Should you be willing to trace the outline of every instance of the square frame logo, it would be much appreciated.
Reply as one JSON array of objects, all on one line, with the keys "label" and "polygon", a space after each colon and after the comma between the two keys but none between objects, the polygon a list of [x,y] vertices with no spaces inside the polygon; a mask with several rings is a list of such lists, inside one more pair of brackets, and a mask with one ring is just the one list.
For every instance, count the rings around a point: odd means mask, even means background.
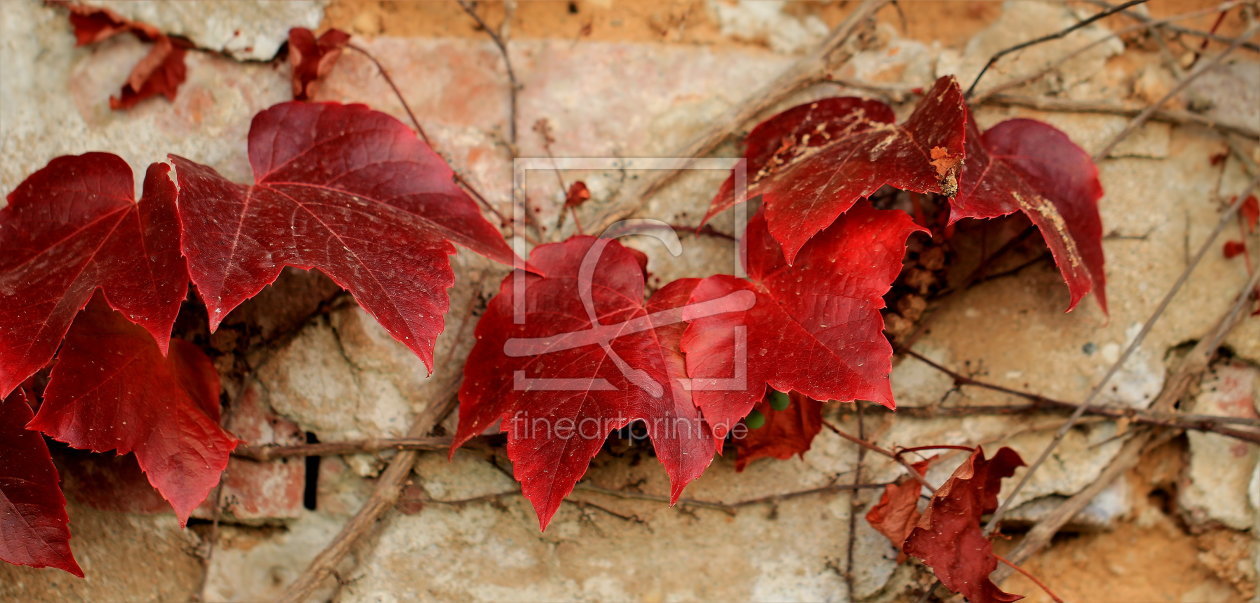
[{"label": "square frame logo", "polygon": [[[751,291],[737,291],[717,299],[693,303],[622,323],[601,324],[594,307],[591,284],[600,255],[610,240],[631,235],[642,235],[657,239],[675,258],[683,254],[681,241],[670,223],[652,219],[627,219],[613,224],[600,234],[582,261],[578,278],[579,294],[592,326],[587,330],[536,338],[510,338],[505,343],[504,355],[520,357],[549,353],[592,345],[600,346],[629,383],[659,399],[670,385],[656,382],[646,371],[629,365],[610,344],[615,338],[647,330],[658,324],[674,324],[727,312],[750,309],[756,301]],[[532,171],[611,171],[690,170],[723,171],[734,174],[733,193],[736,199],[744,199],[747,192],[747,160],[742,158],[545,158],[516,158],[513,163],[513,228],[526,222],[524,199],[527,175]],[[686,390],[735,391],[747,388],[747,334],[745,326],[733,328],[733,374],[724,377],[699,379],[681,378],[679,383]],[[618,386],[602,378],[528,377],[521,369],[513,374],[514,390],[553,391],[616,391]],[[526,323],[526,277],[524,261],[530,251],[527,240],[514,230],[510,240],[517,255],[513,277],[513,323]],[[746,246],[744,234],[748,217],[747,203],[737,203],[731,210],[734,216],[733,265],[730,273],[738,277],[746,277],[742,259]]]}]

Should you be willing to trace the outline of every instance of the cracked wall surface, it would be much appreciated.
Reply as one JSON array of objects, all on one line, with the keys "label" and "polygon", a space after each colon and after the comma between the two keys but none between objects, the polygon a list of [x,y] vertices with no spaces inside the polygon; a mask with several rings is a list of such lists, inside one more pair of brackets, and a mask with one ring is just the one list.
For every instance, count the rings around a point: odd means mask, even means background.
[{"label": "cracked wall surface", "polygon": [[[627,498],[580,487],[541,534],[500,449],[423,454],[399,506],[319,594],[345,601],[486,600],[902,599],[921,579],[863,519],[849,535],[850,495],[833,492],[723,510]],[[7,192],[54,156],[97,150],[116,151],[138,170],[172,152],[215,167],[227,177],[246,182],[245,138],[251,114],[289,97],[288,66],[268,63],[291,26],[336,25],[362,35],[356,41],[384,62],[442,154],[504,212],[510,209],[512,180],[505,76],[498,51],[455,10],[348,2],[112,2],[110,6],[229,55],[189,54],[189,78],[173,103],[156,99],[125,113],[110,111],[107,100],[145,49],[129,38],[76,49],[63,12],[30,0],[5,0],[0,47],[0,183]],[[1045,261],[934,302],[930,325],[914,349],[935,361],[989,381],[1066,400],[1081,400],[1121,353],[1219,219],[1220,208],[1252,178],[1235,156],[1213,165],[1226,142],[1211,129],[1156,122],[1144,126],[1100,164],[1110,316],[1089,299],[1066,315],[1067,291],[1054,267]],[[659,11],[662,37],[541,35],[533,21],[519,27],[510,45],[519,82],[517,156],[547,157],[533,124],[548,120],[555,157],[668,156],[796,59],[838,16],[825,8],[806,15],[796,3],[710,1]],[[172,517],[143,497],[93,503],[97,465],[66,469],[74,549],[88,580],[0,564],[0,600],[266,600],[276,597],[365,500],[390,453],[327,457],[320,463],[314,511],[303,506],[307,485],[301,461],[263,471],[233,463],[228,521],[215,532],[204,524],[181,532]],[[244,377],[227,388],[242,405],[232,431],[256,443],[400,436],[419,412],[448,393],[471,346],[476,316],[507,270],[460,251],[446,332],[438,340],[434,375],[324,279],[290,271],[267,296],[240,309],[239,326],[216,334],[212,344],[235,355],[240,364],[219,368]],[[1072,524],[1095,549],[1058,545],[1035,563],[1042,577],[1085,599],[1099,595],[1081,585],[1101,571],[1076,558],[1140,533],[1145,547],[1168,546],[1190,566],[1179,576],[1144,576],[1153,590],[1123,591],[1137,599],[1159,591],[1191,599],[1248,598],[1255,586],[1254,539],[1260,487],[1256,449],[1212,434],[1191,433],[1144,470],[1115,483]],[[896,88],[920,86],[950,72],[968,83],[994,50],[1068,26],[1080,17],[1056,2],[977,3],[963,38],[902,36],[895,18],[884,18],[864,50],[835,75]],[[1037,71],[1075,47],[1104,40],[1018,93],[1084,101],[1159,97],[1175,81],[1153,49],[1126,47],[1094,24],[1052,44],[1009,57],[985,77],[988,86]],[[1212,251],[1101,399],[1106,404],[1144,409],[1159,392],[1179,347],[1205,334],[1248,276],[1245,264]],[[864,431],[883,447],[946,444],[1010,445],[1030,460],[1049,442],[1063,414],[896,415],[872,410],[865,415]],[[719,459],[684,495],[695,500],[730,502],[811,489],[853,479],[856,448],[825,431],[802,459],[757,462],[736,474],[732,458]],[[1020,495],[1014,519],[1033,522],[1092,482],[1115,455],[1130,424],[1091,420],[1075,430]],[[1204,378],[1191,411],[1256,418],[1260,319],[1251,319],[1225,340],[1232,356]],[[1183,102],[1235,122],[1260,128],[1260,66],[1253,53],[1210,73]],[[951,378],[910,357],[898,361],[891,377],[898,406],[914,409],[1018,404],[1017,397],[955,386]],[[616,445],[595,460],[585,482],[591,487],[667,495],[667,478],[647,448]],[[730,270],[732,249],[723,240],[685,236],[680,258],[651,242],[629,241],[648,254],[654,283]],[[1047,121],[1092,153],[1126,125],[1125,116],[1038,111],[993,103],[975,113],[982,128],[1016,115]],[[367,58],[348,52],[320,88],[319,100],[362,102],[405,120],[405,113]],[[646,203],[638,215],[677,224],[695,224],[724,174],[688,173]],[[588,183],[596,209],[639,174],[613,170],[565,174]],[[564,193],[542,172],[526,182],[544,224],[557,224]],[[390,23],[391,11],[428,10],[448,24],[445,36],[426,24]],[[614,31],[609,0],[576,2],[600,32]],[[902,469],[886,459],[866,455],[863,481],[894,480]],[[783,106],[830,95],[871,93],[830,84],[806,89]],[[852,412],[836,407],[828,417],[850,432],[858,429]],[[855,557],[852,593],[843,574],[851,537]],[[1121,560],[1112,569],[1124,581],[1143,565]],[[1027,582],[1015,577],[1006,590],[1040,596]],[[946,461],[928,475],[939,483],[955,465]],[[878,492],[861,493],[856,510],[864,514]],[[1152,491],[1169,494],[1168,505],[1151,505]],[[734,157],[740,149],[730,141],[715,154]]]}]

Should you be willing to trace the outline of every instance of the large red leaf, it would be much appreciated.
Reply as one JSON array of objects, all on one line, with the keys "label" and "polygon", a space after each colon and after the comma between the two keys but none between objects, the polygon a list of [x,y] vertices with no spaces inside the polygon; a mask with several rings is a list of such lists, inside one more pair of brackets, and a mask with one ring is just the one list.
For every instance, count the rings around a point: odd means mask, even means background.
[{"label": "large red leaf", "polygon": [[1103,311],[1107,311],[1101,220],[1097,203],[1103,194],[1096,167],[1089,155],[1060,131],[1045,123],[1028,119],[1012,119],[998,124],[981,134],[973,122],[968,120],[967,149],[957,196],[951,200],[951,222],[964,218],[992,218],[1022,211],[1041,232],[1070,290],[1069,312],[1087,292],[1093,291]]},{"label": "large red leaf", "polygon": [[983,449],[978,448],[935,493],[927,509],[903,544],[905,553],[922,560],[933,569],[938,579],[948,588],[963,595],[973,603],[1010,602],[1023,598],[1001,591],[988,577],[999,563],[992,551],[992,542],[983,535],[981,516],[996,509],[1002,479],[1011,476],[1017,468],[1024,465],[1019,455],[1009,448],[1003,447],[990,459],[985,459]]},{"label": "large red leaf", "polygon": [[219,379],[211,362],[196,346],[181,340],[172,340],[169,355],[164,357],[150,336],[96,300],[77,318],[53,369],[41,408],[29,426],[74,447],[99,452],[114,450],[119,454],[133,453],[152,485],[171,503],[182,525],[218,482],[237,441],[219,426]]},{"label": "large red leaf", "polygon": [[[922,483],[913,476],[905,476],[896,483],[887,485],[878,503],[867,512],[866,519],[870,525],[890,540],[899,551],[899,562],[904,561],[905,555],[903,548],[905,540],[917,525],[922,515],[918,508],[918,503],[923,487]],[[932,457],[912,464],[913,470],[921,476],[925,475],[928,468],[937,457]]]},{"label": "large red leaf", "polygon": [[795,262],[797,253],[811,237],[824,230],[860,199],[887,185],[909,191],[953,195],[957,185],[957,168],[963,156],[966,112],[962,95],[955,80],[949,76],[940,78],[903,124],[895,124],[891,109],[879,102],[852,98],[825,99],[790,109],[763,122],[750,133],[747,143],[747,198],[735,198],[734,175],[725,183],[713,201],[704,221],[734,204],[761,195],[770,233],[782,246],[789,265]]},{"label": "large red leaf", "polygon": [[[600,449],[608,433],[636,421],[644,421],[659,458],[671,479],[673,499],[711,463],[717,444],[684,386],[685,364],[677,344],[687,318],[708,308],[739,303],[738,297],[698,307],[685,307],[698,280],[688,279],[672,282],[644,303],[646,257],[613,241],[580,235],[561,243],[540,246],[533,251],[529,261],[547,276],[523,275],[523,300],[512,276],[507,277],[476,328],[476,343],[465,366],[465,377],[460,393],[460,422],[453,449],[501,421],[508,437],[507,451],[524,494],[533,503],[543,529]],[[522,320],[514,322],[514,305],[522,304]]]},{"label": "large red leaf", "polygon": [[455,251],[452,241],[507,264],[515,257],[496,228],[482,217],[473,201],[454,182],[450,167],[401,122],[361,105],[291,102],[275,105],[255,116],[249,136],[249,155],[255,178],[253,186],[229,182],[211,168],[173,155],[180,187],[179,212],[184,224],[183,248],[191,276],[208,308],[211,328],[215,329],[230,311],[275,280],[285,266],[320,269],[348,291],[395,337],[432,368],[432,349],[448,306],[447,289],[455,282],[448,256]]},{"label": "large red leaf", "polygon": [[790,394],[776,393],[771,395],[785,395],[789,405],[780,411],[773,408],[773,399],[768,397],[757,403],[753,410],[764,416],[764,424],[754,429],[751,425],[746,432],[734,436],[736,455],[736,470],[741,471],[754,460],[765,457],[787,459],[798,454],[802,456],[810,449],[813,439],[822,429],[822,403],[794,392]]},{"label": "large red leaf", "polygon": [[326,31],[317,38],[311,30],[299,27],[290,29],[288,41],[289,60],[292,71],[291,79],[294,100],[306,100],[314,97],[318,81],[328,74],[334,66],[342,51],[349,43],[350,35],[343,31],[334,28]]},{"label": "large red leaf", "polygon": [[49,363],[75,317],[99,287],[103,291],[110,305],[147,330],[164,354],[172,326],[187,291],[188,275],[179,250],[179,224],[175,208],[175,188],[165,164],[151,164],[146,175],[142,200],[135,202],[133,175],[127,163],[113,154],[92,153],[55,159],[25,180],[8,197],[9,205],[0,212],[0,397],[8,394],[24,380]]},{"label": "large red leaf", "polygon": [[[920,230],[905,212],[876,210],[864,201],[856,205],[802,249],[793,265],[788,266],[776,242],[770,237],[761,213],[751,219],[746,232],[748,280],[725,275],[708,277],[695,288],[692,304],[748,290],[756,295],[756,305],[745,311],[700,317],[690,323],[682,339],[689,377],[700,381],[694,399],[718,437],[743,418],[764,395],[766,385],[783,392],[796,391],[814,400],[871,400],[892,408],[894,404],[889,382],[892,348],[883,334],[882,299],[901,270],[907,237]],[[723,383],[744,375],[743,383]],[[740,328],[746,335],[746,345],[741,345]]]},{"label": "large red leaf", "polygon": [[65,506],[66,502],[59,486],[59,477],[43,437],[39,433],[24,429],[33,416],[24,391],[20,389],[6,400],[0,401],[0,560],[15,564],[36,567],[54,567],[83,578],[83,573],[74,558],[69,545],[70,534]]}]

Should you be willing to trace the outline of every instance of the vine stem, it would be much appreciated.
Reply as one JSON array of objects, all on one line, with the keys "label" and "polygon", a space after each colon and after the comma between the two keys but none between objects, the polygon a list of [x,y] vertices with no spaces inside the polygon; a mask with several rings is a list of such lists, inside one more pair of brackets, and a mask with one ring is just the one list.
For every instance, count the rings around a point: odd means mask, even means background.
[{"label": "vine stem", "polygon": [[[1168,31],[1184,34],[1222,43],[1232,43],[1235,39],[1222,35],[1190,28],[1173,24],[1160,24],[1159,27]],[[1124,16],[1143,23],[1149,23],[1156,20],[1148,15],[1135,12],[1124,12]],[[1081,0],[1105,9],[1114,6],[1105,0]],[[1260,52],[1260,44],[1252,42],[1243,42],[1241,47],[1252,51]]]},{"label": "vine stem", "polygon": [[[419,121],[399,88],[384,65],[368,50],[355,44],[347,44],[347,47],[361,54],[374,64],[379,73],[389,86],[408,116],[415,131],[428,146],[436,151],[436,147]],[[455,181],[487,210],[493,214],[502,226],[506,226],[509,222],[472,184],[457,171],[452,170]]]},{"label": "vine stem", "polygon": [[[706,156],[738,129],[751,121],[767,109],[784,100],[799,90],[818,81],[820,73],[825,73],[848,61],[854,54],[849,42],[864,29],[877,12],[893,0],[863,0],[845,20],[840,24],[811,52],[797,61],[778,76],[737,103],[723,115],[711,121],[712,126],[671,155],[675,157],[691,159]],[[601,216],[587,222],[589,232],[599,234],[616,222],[632,215],[684,169],[685,165],[671,169],[658,171],[621,190]]]},{"label": "vine stem", "polygon": [[1141,344],[1200,262],[1210,249],[1214,248],[1215,241],[1243,204],[1244,200],[1260,182],[1260,178],[1255,178],[1238,196],[1222,215],[1217,224],[1170,289],[1117,360],[1110,367],[1103,377],[1071,415],[1059,428],[1051,441],[1041,452],[986,524],[984,532],[988,536],[997,527],[1019,493],[1081,418],[1092,406],[1104,389]]},{"label": "vine stem", "polygon": [[1045,584],[1031,573],[1000,555],[994,553],[994,557],[1000,562],[1016,571],[1032,582],[1044,592],[1056,603],[1063,603],[1063,600],[1059,597]]},{"label": "vine stem", "polygon": [[503,29],[497,32],[490,27],[467,0],[455,0],[460,6],[490,38],[498,50],[503,60],[509,82],[509,140],[513,156],[516,156],[517,136],[517,92],[519,88],[518,81],[510,57],[505,38],[511,20],[514,3],[510,1],[504,4],[507,9],[504,19]]},{"label": "vine stem", "polygon": [[906,461],[898,454],[866,440],[843,431],[829,421],[823,420],[822,424],[835,434],[865,449],[886,457],[901,465],[917,481],[932,492],[936,490],[910,463]]},{"label": "vine stem", "polygon": [[1130,0],[1120,5],[1114,6],[1083,20],[1079,21],[1068,27],[1052,33],[1003,49],[992,55],[969,86],[965,94],[965,98],[971,98],[977,85],[986,73],[998,60],[1007,55],[1032,46],[1062,38],[1073,32],[1097,21],[1127,9],[1144,3],[1149,0]]},{"label": "vine stem", "polygon": [[1258,26],[1252,25],[1223,51],[1216,56],[1210,61],[1198,64],[1193,70],[1180,79],[1178,83],[1162,97],[1138,114],[1099,151],[1093,155],[1093,160],[1098,161],[1104,158],[1124,139],[1147,121],[1157,111],[1170,100],[1179,94],[1191,83],[1196,79],[1219,65],[1248,38],[1258,30]]}]

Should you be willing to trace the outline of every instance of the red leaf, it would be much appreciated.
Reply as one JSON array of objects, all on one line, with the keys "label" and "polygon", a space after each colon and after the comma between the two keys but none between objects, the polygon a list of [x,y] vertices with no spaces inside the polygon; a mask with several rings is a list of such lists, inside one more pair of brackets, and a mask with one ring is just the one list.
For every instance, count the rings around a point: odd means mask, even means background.
[{"label": "red leaf", "polygon": [[117,97],[110,97],[111,109],[129,109],[146,98],[161,95],[173,101],[179,87],[186,78],[185,56],[188,45],[185,41],[171,38],[149,24],[127,19],[108,9],[59,2],[70,10],[69,19],[75,32],[77,46],[95,43],[121,33],[129,32],[142,41],[155,43],[149,53],[136,64]]},{"label": "red leaf", "polygon": [[1040,231],[1052,253],[1070,292],[1069,312],[1092,289],[1103,312],[1107,311],[1101,219],[1098,210],[1098,200],[1104,195],[1091,157],[1060,131],[1045,123],[1028,119],[1012,119],[992,127],[981,136],[973,122],[968,121],[967,150],[958,194],[952,201],[951,223],[963,218],[992,218],[1022,211]]},{"label": "red leaf", "polygon": [[1254,233],[1260,220],[1260,202],[1255,195],[1250,195],[1244,200],[1240,210],[1240,215],[1248,233]]},{"label": "red leaf", "polygon": [[[763,398],[766,384],[782,392],[796,391],[814,400],[870,400],[894,408],[889,382],[892,348],[883,334],[882,299],[901,270],[907,237],[920,230],[905,212],[876,210],[860,202],[802,249],[793,265],[788,266],[760,214],[751,219],[746,232],[748,280],[725,275],[709,276],[696,287],[692,304],[746,290],[755,294],[756,304],[746,311],[699,317],[690,323],[682,340],[689,377],[700,380],[702,386],[692,394],[716,434],[721,437]],[[746,376],[741,384],[726,387],[722,380]],[[746,328],[746,346],[740,347],[737,328]]]},{"label": "red leaf", "polygon": [[538,246],[529,261],[548,276],[524,275],[523,320],[514,320],[514,305],[518,302],[514,276],[507,277],[476,328],[477,341],[466,364],[460,396],[460,421],[452,450],[501,421],[508,436],[507,451],[525,496],[533,503],[543,529],[582,475],[610,432],[642,419],[672,483],[672,500],[711,463],[717,444],[683,384],[685,364],[677,344],[692,309],[685,306],[698,280],[686,279],[669,283],[644,304],[646,257],[609,239],[578,236],[561,243]]},{"label": "red leaf", "polygon": [[446,290],[455,282],[448,256],[455,251],[452,241],[498,261],[511,264],[515,256],[495,227],[482,217],[473,201],[454,183],[452,170],[401,122],[361,105],[287,102],[255,115],[249,137],[249,154],[256,181],[252,186],[229,182],[211,168],[173,155],[180,187],[179,214],[184,224],[182,245],[192,279],[208,308],[211,329],[216,329],[226,314],[275,280],[285,266],[319,269],[351,293],[387,330],[432,368],[433,346],[449,304]]},{"label": "red leaf", "polygon": [[84,574],[75,560],[69,545],[70,534],[65,506],[66,502],[59,486],[59,477],[43,437],[36,432],[24,429],[33,416],[24,390],[18,389],[15,394],[0,402],[0,560],[19,565],[58,568],[82,578]]},{"label": "red leaf", "polygon": [[184,44],[164,35],[158,37],[147,55],[140,60],[132,70],[117,97],[110,96],[110,108],[116,110],[129,109],[145,99],[158,95],[165,96],[169,102],[175,99],[179,87],[186,78],[186,67],[184,62],[186,51]]},{"label": "red leaf", "polygon": [[[921,515],[917,505],[924,485],[912,476],[905,476],[896,483],[887,485],[878,503],[870,509],[866,516],[868,523],[879,532],[888,538],[899,551],[898,563],[905,560],[904,543],[911,532],[919,522]],[[925,475],[928,468],[938,457],[934,456],[913,464],[913,468],[920,476]]]},{"label": "red leaf", "polygon": [[120,455],[133,452],[152,485],[171,503],[182,525],[215,486],[237,441],[219,427],[219,378],[210,360],[194,344],[173,339],[169,356],[164,358],[151,337],[97,300],[74,323],[52,372],[41,409],[29,426],[74,447],[99,452],[114,450]]},{"label": "red leaf", "polygon": [[[956,188],[957,166],[963,156],[966,113],[961,91],[952,77],[940,78],[904,124],[894,124],[892,111],[880,102],[853,98],[833,98],[799,106],[771,118],[754,129],[747,142],[747,199],[761,195],[770,233],[782,246],[789,265],[808,239],[825,229],[860,199],[887,185],[909,191],[953,195]],[[713,201],[704,221],[742,200],[734,197],[734,175],[730,177]]]},{"label": "red leaf", "polygon": [[575,181],[570,186],[566,194],[565,207],[570,208],[578,208],[591,198],[591,194],[586,184],[582,181]]},{"label": "red leaf", "polygon": [[337,29],[329,29],[317,38],[310,29],[297,27],[289,30],[289,61],[292,67],[292,86],[294,100],[307,100],[314,96],[318,81],[327,75],[332,69],[345,46],[349,43],[350,34]]},{"label": "red leaf", "polygon": [[0,212],[0,396],[6,395],[50,361],[78,312],[85,306],[97,288],[102,289],[110,305],[147,330],[164,354],[173,324],[187,290],[188,275],[179,250],[179,224],[175,208],[175,188],[165,164],[151,164],[146,175],[142,200],[135,202],[132,170],[120,157],[100,152],[83,155],[57,158],[25,180],[8,197],[9,205]]},{"label": "red leaf", "polygon": [[736,452],[736,470],[741,471],[754,460],[765,457],[788,459],[797,454],[802,456],[810,447],[815,436],[820,432],[822,425],[822,403],[794,392],[788,395],[789,405],[785,410],[774,410],[768,397],[755,405],[754,411],[762,413],[766,417],[763,427],[748,430],[743,436],[734,440]]},{"label": "red leaf", "polygon": [[1223,254],[1226,259],[1231,259],[1246,252],[1246,246],[1243,241],[1229,240],[1224,243],[1223,248]]},{"label": "red leaf", "polygon": [[904,543],[904,552],[922,560],[933,569],[938,579],[948,588],[963,595],[974,603],[1005,602],[1020,600],[1021,596],[1004,593],[988,577],[999,563],[992,552],[992,543],[983,534],[980,522],[982,516],[995,510],[1002,479],[1013,475],[1016,468],[1025,465],[1019,455],[1009,448],[1003,447],[990,459],[985,460],[982,448],[978,448],[935,493],[926,512]]}]

